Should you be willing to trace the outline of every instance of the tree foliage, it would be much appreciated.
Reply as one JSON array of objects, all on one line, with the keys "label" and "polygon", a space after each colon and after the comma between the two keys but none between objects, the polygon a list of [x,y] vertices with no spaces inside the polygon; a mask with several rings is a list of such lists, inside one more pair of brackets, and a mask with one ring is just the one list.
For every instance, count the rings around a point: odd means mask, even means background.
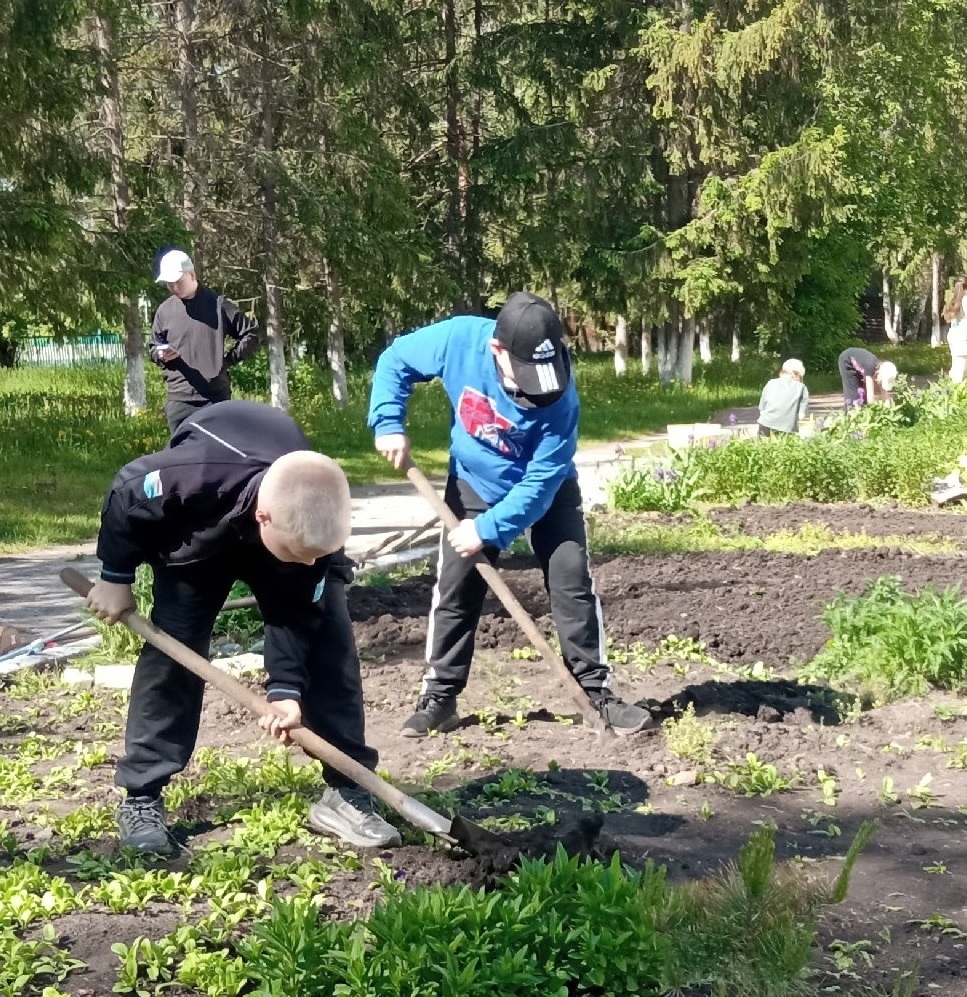
[{"label": "tree foliage", "polygon": [[[180,0],[148,5],[128,0],[11,0],[0,14],[0,96],[7,111],[0,128],[0,308],[7,326],[47,321],[60,331],[122,324],[122,298],[144,291],[157,303],[149,269],[158,246],[181,242],[197,256],[205,279],[279,327],[279,335],[332,368],[335,384],[347,364],[369,361],[386,336],[453,310],[486,308],[523,285],[549,296],[577,331],[633,327],[657,336],[664,376],[689,378],[693,337],[738,338],[765,349],[789,348],[826,363],[858,325],[858,297],[881,270],[906,302],[921,300],[932,257],[958,267],[967,145],[962,113],[967,77],[960,46],[967,0],[653,0],[645,5],[608,0],[258,0]],[[130,202],[123,227],[112,224],[110,157],[96,113],[103,93],[87,26],[96,13],[112,19]]]}]

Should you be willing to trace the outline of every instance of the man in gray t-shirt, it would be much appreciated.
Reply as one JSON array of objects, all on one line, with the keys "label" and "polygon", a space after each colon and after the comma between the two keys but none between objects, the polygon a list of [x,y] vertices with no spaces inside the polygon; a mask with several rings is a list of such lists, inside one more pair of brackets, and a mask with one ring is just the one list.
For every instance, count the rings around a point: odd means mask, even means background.
[{"label": "man in gray t-shirt", "polygon": [[763,389],[759,404],[759,435],[767,436],[773,433],[797,433],[799,420],[805,417],[808,408],[809,394],[803,382],[805,368],[801,361],[789,358],[783,365],[778,376],[767,382]]},{"label": "man in gray t-shirt", "polygon": [[[260,345],[259,327],[256,321],[243,313],[234,303],[199,282],[191,259],[182,250],[166,251],[159,259],[156,281],[167,285],[171,295],[156,311],[153,322],[149,352],[150,359],[161,367],[167,389],[166,416],[172,436],[182,421],[200,408],[231,397],[228,369],[255,353]],[[226,338],[234,340],[234,346],[226,352]]]}]

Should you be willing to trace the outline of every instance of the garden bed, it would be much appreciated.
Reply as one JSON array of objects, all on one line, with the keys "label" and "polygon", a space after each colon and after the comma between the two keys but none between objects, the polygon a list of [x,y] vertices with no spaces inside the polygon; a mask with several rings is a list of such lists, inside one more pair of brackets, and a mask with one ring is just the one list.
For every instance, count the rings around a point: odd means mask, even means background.
[{"label": "garden bed", "polygon": [[[811,659],[829,634],[818,615],[838,590],[855,593],[882,574],[900,575],[908,591],[959,582],[964,566],[959,556],[923,556],[888,548],[823,552],[811,557],[753,551],[602,557],[594,567],[623,696],[648,701],[671,724],[663,730],[623,739],[596,737],[572,721],[570,705],[499,605],[489,601],[481,622],[479,650],[470,687],[460,703],[465,722],[453,733],[413,742],[398,735],[416,695],[432,580],[428,574],[383,587],[353,587],[349,601],[363,661],[369,735],[387,772],[431,801],[509,829],[591,810],[604,814],[603,857],[618,849],[624,862],[640,867],[650,860],[666,865],[673,884],[718,873],[762,822],[776,825],[777,858],[818,877],[835,877],[850,839],[864,820],[877,819],[875,838],[859,859],[847,899],[823,919],[811,992],[858,993],[860,984],[891,984],[900,970],[919,961],[921,978],[913,994],[967,995],[967,701],[947,692],[862,712],[822,686],[796,683],[793,662]],[[385,891],[386,877],[409,886],[478,882],[478,867],[409,836],[399,851],[356,856],[298,832],[298,808],[312,797],[311,778],[285,772],[278,752],[264,758],[257,777],[231,768],[232,760],[257,753],[260,732],[247,716],[216,694],[207,698],[199,744],[218,753],[201,755],[172,806],[179,836],[192,849],[171,864],[183,872],[211,850],[257,854],[248,884],[274,870],[282,893],[296,889],[278,870],[310,855],[329,869],[319,887],[324,915],[335,920],[365,916]],[[72,889],[84,890],[104,877],[79,878],[78,854],[93,868],[112,853],[112,763],[120,754],[123,701],[108,694],[71,694],[36,678],[0,694],[1,754],[11,760],[26,742],[35,744],[35,790],[15,800],[22,788],[7,771],[4,798],[9,848],[51,848],[44,871],[65,876]],[[178,899],[175,885],[135,909],[102,896],[52,919],[56,943],[88,967],[69,974],[59,991],[79,997],[110,994],[121,965],[110,944],[164,936],[208,908]],[[796,506],[773,510],[757,507],[714,513],[721,525],[764,534],[815,521],[894,537],[929,532],[963,543],[967,518],[953,514]],[[548,625],[540,576],[530,560],[508,558],[505,576],[527,608]],[[57,767],[79,756],[77,743],[90,755],[66,780],[57,782]],[[178,986],[168,993],[203,993]]]}]

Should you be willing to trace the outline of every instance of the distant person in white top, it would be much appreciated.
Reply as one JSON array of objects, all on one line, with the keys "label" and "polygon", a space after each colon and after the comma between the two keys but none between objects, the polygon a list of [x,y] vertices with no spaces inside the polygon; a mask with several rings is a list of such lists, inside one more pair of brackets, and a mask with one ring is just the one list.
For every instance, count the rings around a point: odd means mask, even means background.
[{"label": "distant person in white top", "polygon": [[959,384],[963,382],[967,371],[967,299],[967,274],[957,278],[943,313],[944,319],[950,323],[947,335],[947,342],[951,357],[950,377],[953,382]]},{"label": "distant person in white top", "polygon": [[778,376],[769,380],[763,389],[759,404],[758,432],[760,436],[769,436],[775,433],[788,434],[797,433],[799,420],[805,418],[809,401],[809,394],[803,382],[805,367],[799,359],[789,359],[784,362]]}]

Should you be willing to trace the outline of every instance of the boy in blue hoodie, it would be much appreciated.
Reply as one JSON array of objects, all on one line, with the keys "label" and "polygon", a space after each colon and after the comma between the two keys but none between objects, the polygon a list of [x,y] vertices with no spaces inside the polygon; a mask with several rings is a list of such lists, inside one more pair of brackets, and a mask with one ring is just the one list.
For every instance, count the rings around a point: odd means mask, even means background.
[{"label": "boy in blue hoodie", "polygon": [[617,699],[612,692],[612,673],[606,659],[602,612],[590,575],[582,500],[573,458],[576,450],[579,404],[560,322],[550,303],[525,291],[511,295],[495,320],[464,315],[439,322],[398,338],[379,358],[373,382],[368,422],[375,434],[375,448],[400,470],[408,462],[409,442],[405,427],[407,403],[415,383],[440,377],[452,404],[450,464],[444,499],[461,522],[442,542],[429,622],[426,653],[427,665],[416,710],[403,727],[403,735],[416,737],[457,727],[456,697],[466,687],[474,649],[474,637],[487,587],[471,558],[481,550],[492,564],[519,534],[525,532],[542,569],[565,662],[609,726],[618,734],[632,734],[651,724],[649,711]]}]

